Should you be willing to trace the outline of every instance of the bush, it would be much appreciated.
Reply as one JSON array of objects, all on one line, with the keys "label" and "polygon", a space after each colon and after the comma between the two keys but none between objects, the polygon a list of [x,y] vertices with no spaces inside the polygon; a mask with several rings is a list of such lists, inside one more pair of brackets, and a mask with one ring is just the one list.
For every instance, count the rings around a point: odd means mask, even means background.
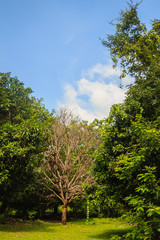
[{"label": "bush", "polygon": [[5,224],[6,222],[6,215],[4,214],[0,214],[0,224]]}]

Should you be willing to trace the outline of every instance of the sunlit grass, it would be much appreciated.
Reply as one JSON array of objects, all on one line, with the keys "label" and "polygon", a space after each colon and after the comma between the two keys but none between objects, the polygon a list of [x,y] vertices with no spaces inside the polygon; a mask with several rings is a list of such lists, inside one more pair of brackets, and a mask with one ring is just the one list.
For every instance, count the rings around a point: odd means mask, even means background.
[{"label": "sunlit grass", "polygon": [[28,224],[0,225],[0,239],[3,240],[86,240],[93,239],[91,240],[106,239],[110,239],[111,235],[115,234],[119,234],[121,235],[128,231],[131,227],[128,224],[124,223],[118,219],[101,218],[99,219],[95,218],[87,224],[85,220],[80,220],[66,223],[68,225],[63,226],[59,223],[49,223],[45,222],[41,223]]}]

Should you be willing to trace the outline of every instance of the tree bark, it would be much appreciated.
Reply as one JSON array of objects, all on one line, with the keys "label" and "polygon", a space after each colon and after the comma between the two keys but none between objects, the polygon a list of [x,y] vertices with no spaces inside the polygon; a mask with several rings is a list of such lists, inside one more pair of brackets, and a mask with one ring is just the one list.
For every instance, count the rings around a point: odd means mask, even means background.
[{"label": "tree bark", "polygon": [[64,203],[62,209],[62,224],[65,225],[66,225],[67,217],[67,203]]}]

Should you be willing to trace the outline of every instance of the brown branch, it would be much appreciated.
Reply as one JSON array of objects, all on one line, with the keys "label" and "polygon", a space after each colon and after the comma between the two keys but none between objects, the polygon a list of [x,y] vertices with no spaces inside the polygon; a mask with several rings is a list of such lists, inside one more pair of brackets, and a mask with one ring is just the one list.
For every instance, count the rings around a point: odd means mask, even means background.
[{"label": "brown branch", "polygon": [[47,185],[43,183],[42,183],[44,187],[45,187],[52,192],[53,192],[53,194],[63,202],[63,199],[52,189]]}]

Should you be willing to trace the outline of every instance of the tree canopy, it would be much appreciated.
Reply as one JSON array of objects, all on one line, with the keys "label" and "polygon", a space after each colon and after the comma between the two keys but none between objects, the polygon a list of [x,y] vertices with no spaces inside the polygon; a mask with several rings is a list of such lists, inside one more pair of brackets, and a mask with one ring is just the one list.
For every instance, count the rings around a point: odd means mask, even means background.
[{"label": "tree canopy", "polygon": [[0,160],[0,188],[1,196],[0,194],[1,208],[2,213],[7,206],[7,205],[22,197],[22,192],[32,181],[34,168],[39,164],[41,158],[40,155],[46,149],[49,129],[49,126],[52,121],[52,116],[45,108],[40,101],[31,96],[32,90],[29,88],[25,88],[23,83],[19,81],[16,77],[11,77],[10,73],[1,73],[0,76]]},{"label": "tree canopy", "polygon": [[115,196],[117,201],[121,202],[128,213],[127,216],[129,221],[136,224],[132,231],[121,238],[123,239],[160,239],[159,226],[160,205],[159,198],[159,192],[160,166],[159,162],[160,150],[160,133],[159,129],[160,117],[160,33],[160,20],[153,20],[151,29],[147,31],[146,26],[139,20],[137,9],[139,4],[134,4],[130,2],[126,11],[121,11],[118,21],[115,25],[116,29],[115,34],[111,35],[107,35],[107,39],[102,41],[103,45],[109,49],[114,63],[114,67],[121,66],[122,70],[121,79],[127,74],[134,78],[134,83],[128,86],[126,98],[123,104],[113,105],[111,109],[109,117],[103,121],[100,126],[100,130],[102,137],[102,144],[98,151],[95,163],[94,169],[97,180],[101,185],[106,184],[109,196]]},{"label": "tree canopy", "polygon": [[138,4],[135,5],[131,3],[126,11],[121,11],[118,21],[115,25],[116,27],[116,31],[114,35],[107,35],[107,40],[102,41],[103,45],[109,48],[112,59],[114,63],[114,67],[120,64],[122,71],[121,78],[125,77],[126,74],[128,74],[134,78],[134,84],[129,86],[129,89],[127,93],[127,100],[128,111],[135,112],[135,114],[140,113],[140,109],[143,108],[143,116],[148,119],[154,120],[160,113],[160,97],[159,99],[160,91],[160,25],[160,20],[156,19],[152,21],[152,27],[148,32],[146,27],[140,20],[137,13]]},{"label": "tree canopy", "polygon": [[160,130],[160,20],[153,20],[149,31],[138,17],[138,9],[139,3],[134,4],[131,0],[126,10],[121,12],[119,17],[113,25],[116,29],[114,34],[107,35],[106,39],[102,40],[102,44],[109,49],[115,68],[121,66],[122,72],[121,76],[122,80],[127,74],[135,80],[133,84],[128,85],[125,101],[121,104],[116,104],[111,107],[109,117],[101,121],[96,120],[90,125],[74,117],[71,111],[66,109],[61,109],[58,115],[54,116],[47,111],[41,101],[32,96],[32,89],[24,87],[23,83],[9,73],[0,73],[0,194],[0,214],[22,200],[28,204],[30,194],[37,192],[33,180],[37,176],[42,195],[47,190],[48,197],[56,197],[63,203],[62,223],[66,225],[67,207],[74,199],[84,195],[84,183],[96,183],[86,187],[86,191],[93,204],[97,205],[100,211],[106,211],[109,216],[125,212],[125,217],[127,221],[133,224],[133,229],[122,237],[114,235],[113,239],[140,240],[138,239],[156,240],[160,239]]}]

